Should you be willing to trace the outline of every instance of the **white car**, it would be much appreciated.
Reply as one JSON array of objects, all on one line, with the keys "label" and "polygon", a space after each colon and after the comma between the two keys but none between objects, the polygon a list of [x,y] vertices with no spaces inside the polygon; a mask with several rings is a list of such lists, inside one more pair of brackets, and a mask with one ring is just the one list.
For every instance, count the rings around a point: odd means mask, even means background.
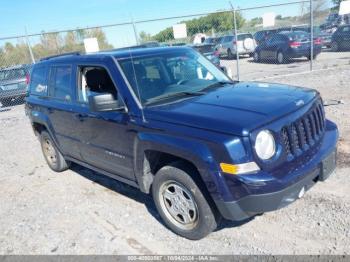
[{"label": "white car", "polygon": [[252,34],[248,33],[242,33],[237,35],[237,41],[235,35],[230,35],[224,36],[219,44],[218,44],[216,48],[218,51],[220,56],[226,56],[230,59],[231,59],[237,55],[237,48],[238,50],[238,54],[241,55],[247,55],[247,54],[251,56],[253,55],[256,47],[256,43],[254,39]]}]

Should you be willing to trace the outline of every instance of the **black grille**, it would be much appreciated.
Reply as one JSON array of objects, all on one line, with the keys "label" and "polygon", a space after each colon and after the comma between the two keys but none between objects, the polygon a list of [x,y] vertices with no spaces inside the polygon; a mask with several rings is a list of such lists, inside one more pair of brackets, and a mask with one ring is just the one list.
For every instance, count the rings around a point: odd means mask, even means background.
[{"label": "black grille", "polygon": [[320,140],[324,132],[325,124],[325,117],[324,113],[323,106],[319,101],[313,108],[300,119],[282,128],[281,133],[281,139],[284,146],[284,149],[287,155],[297,156],[308,149]]}]

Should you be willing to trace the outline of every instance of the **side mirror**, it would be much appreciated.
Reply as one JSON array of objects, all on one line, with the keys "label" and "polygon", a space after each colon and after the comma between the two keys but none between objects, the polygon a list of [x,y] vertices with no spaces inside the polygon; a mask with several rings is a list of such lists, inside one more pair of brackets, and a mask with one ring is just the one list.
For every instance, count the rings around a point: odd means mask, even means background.
[{"label": "side mirror", "polygon": [[102,94],[90,95],[88,98],[89,107],[91,111],[95,112],[99,112],[116,111],[124,109],[124,106],[120,105],[119,101],[115,99],[113,95],[109,94],[105,93],[107,94]]}]

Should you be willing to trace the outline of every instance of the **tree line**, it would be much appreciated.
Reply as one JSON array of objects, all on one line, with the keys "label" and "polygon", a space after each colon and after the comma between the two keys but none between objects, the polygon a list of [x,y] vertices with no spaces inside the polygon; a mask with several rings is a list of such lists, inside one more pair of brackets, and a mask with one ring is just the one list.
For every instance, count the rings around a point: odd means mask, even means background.
[{"label": "tree line", "polygon": [[[62,53],[79,51],[83,52],[85,50],[83,40],[86,38],[97,38],[101,50],[112,49],[112,45],[108,43],[105,33],[102,29],[98,28],[92,29],[79,29],[74,31],[70,31],[66,33],[42,33],[37,41],[32,37],[29,39],[35,60],[39,60],[41,58]],[[28,64],[32,63],[28,44],[26,39],[23,38],[17,39],[17,43],[7,42],[0,48],[0,67],[7,67],[19,64]]]}]

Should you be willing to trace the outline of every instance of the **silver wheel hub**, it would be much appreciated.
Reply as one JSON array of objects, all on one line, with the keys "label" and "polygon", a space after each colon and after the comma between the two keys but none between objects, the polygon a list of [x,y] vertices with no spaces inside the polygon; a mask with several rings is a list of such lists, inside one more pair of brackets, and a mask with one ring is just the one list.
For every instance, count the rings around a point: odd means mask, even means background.
[{"label": "silver wheel hub", "polygon": [[198,221],[198,209],[196,204],[193,198],[191,193],[182,185],[176,182],[172,181],[166,183],[161,186],[159,193],[159,197],[161,206],[165,214],[170,221],[177,226],[183,229],[193,229],[196,225]]},{"label": "silver wheel hub", "polygon": [[56,152],[50,140],[49,139],[45,139],[43,147],[44,153],[45,156],[47,160],[51,165],[55,165],[57,162],[57,157]]}]

